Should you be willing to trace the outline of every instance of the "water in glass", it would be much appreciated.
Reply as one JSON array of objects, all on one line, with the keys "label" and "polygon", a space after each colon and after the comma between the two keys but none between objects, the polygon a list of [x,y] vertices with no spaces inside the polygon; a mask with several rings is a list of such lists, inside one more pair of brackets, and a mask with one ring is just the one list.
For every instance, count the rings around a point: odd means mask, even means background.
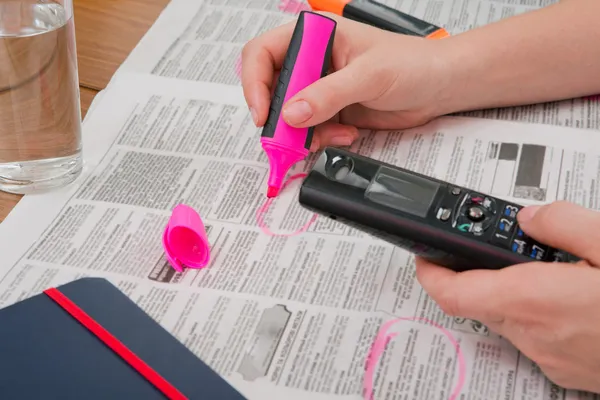
[{"label": "water in glass", "polygon": [[72,5],[50,1],[0,0],[0,190],[16,193],[26,194],[61,187],[75,180],[82,171],[81,132],[81,119],[75,39]]}]

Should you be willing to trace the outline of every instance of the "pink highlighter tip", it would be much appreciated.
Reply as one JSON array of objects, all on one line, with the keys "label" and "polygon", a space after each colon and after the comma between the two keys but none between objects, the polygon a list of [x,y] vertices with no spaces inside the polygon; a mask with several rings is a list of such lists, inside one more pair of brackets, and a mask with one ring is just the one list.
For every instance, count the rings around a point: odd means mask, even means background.
[{"label": "pink highlighter tip", "polygon": [[276,197],[279,191],[279,189],[278,188],[273,186],[269,186],[267,192],[267,197],[270,198]]}]

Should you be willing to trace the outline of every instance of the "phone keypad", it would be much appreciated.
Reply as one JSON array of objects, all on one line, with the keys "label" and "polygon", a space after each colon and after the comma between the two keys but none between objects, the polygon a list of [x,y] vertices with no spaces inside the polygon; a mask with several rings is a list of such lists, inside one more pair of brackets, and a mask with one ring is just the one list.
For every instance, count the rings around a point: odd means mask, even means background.
[{"label": "phone keypad", "polygon": [[511,250],[518,253],[526,256],[534,260],[540,261],[544,261],[549,250],[549,246],[543,244],[536,241],[531,238],[527,237],[519,227],[516,232],[516,233],[511,245]]},{"label": "phone keypad", "polygon": [[[492,198],[476,193],[466,193],[453,220],[453,226],[459,231],[476,236],[480,236],[491,230],[490,243],[505,249],[524,256],[534,261],[563,262],[577,262],[579,258],[565,252],[541,243],[526,235],[519,225],[517,219],[517,214],[523,207],[518,205],[502,202],[498,203]],[[445,209],[440,209],[437,218],[444,221],[448,219],[444,213]],[[453,195],[459,195],[460,189],[451,189]]]},{"label": "phone keypad", "polygon": [[508,249],[513,252],[523,255],[529,258],[533,261],[567,261],[571,257],[564,252],[552,248],[533,239],[525,234],[518,224],[516,217],[522,207],[511,204],[506,204],[503,209],[498,219],[495,230],[492,237],[492,243]]}]

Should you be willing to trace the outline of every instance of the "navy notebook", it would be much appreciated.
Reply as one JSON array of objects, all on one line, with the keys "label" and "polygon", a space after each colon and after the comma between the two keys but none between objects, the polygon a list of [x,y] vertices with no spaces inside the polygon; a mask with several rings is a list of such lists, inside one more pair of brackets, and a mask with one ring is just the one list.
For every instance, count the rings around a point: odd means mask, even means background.
[{"label": "navy notebook", "polygon": [[[112,400],[195,399],[244,400],[243,396],[151,318],[131,300],[108,281],[100,278],[83,278],[37,295],[0,310],[0,398],[17,400],[60,399]],[[91,321],[96,324],[95,331],[79,321]],[[102,336],[105,340],[116,339],[112,347],[104,342]],[[83,312],[78,317],[70,314],[78,309]],[[98,335],[97,331],[104,331],[105,335]],[[129,357],[121,356],[129,351]],[[121,352],[113,350],[120,347]]]}]

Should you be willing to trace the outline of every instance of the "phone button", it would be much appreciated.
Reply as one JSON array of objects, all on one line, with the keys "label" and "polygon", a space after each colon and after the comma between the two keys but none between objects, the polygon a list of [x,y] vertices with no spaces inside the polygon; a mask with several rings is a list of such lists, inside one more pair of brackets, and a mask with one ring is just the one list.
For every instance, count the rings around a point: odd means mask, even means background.
[{"label": "phone button", "polygon": [[448,221],[451,216],[452,212],[450,209],[444,208],[439,208],[437,214],[437,218],[443,222]]},{"label": "phone button", "polygon": [[515,238],[517,238],[521,239],[525,238],[525,235],[521,228],[517,226]]},{"label": "phone button", "polygon": [[475,222],[479,222],[486,218],[483,210],[479,207],[477,206],[473,206],[468,209],[468,215],[469,219]]},{"label": "phone button", "polygon": [[526,242],[522,240],[518,240],[516,239],[512,241],[511,249],[512,251],[519,254],[526,254],[527,252],[527,247],[528,247]]},{"label": "phone button", "polygon": [[497,228],[498,231],[503,233],[509,236],[511,236],[515,225],[515,221],[504,218],[500,218]]},{"label": "phone button", "polygon": [[528,248],[528,253],[527,255],[531,258],[535,260],[541,261],[545,259],[546,253],[548,250],[548,246],[546,246],[536,242],[535,242],[530,246]]},{"label": "phone button", "polygon": [[549,248],[547,252],[547,256],[545,260],[545,261],[550,262],[564,262],[566,263],[571,262],[575,262],[579,260],[578,258],[572,256],[564,251],[553,248]]},{"label": "phone button", "polygon": [[491,242],[504,248],[508,248],[511,242],[510,237],[509,235],[496,231],[492,236]]},{"label": "phone button", "polygon": [[520,207],[518,207],[511,205],[506,205],[503,211],[503,216],[508,218],[515,219],[517,215],[517,214],[520,210]]}]

